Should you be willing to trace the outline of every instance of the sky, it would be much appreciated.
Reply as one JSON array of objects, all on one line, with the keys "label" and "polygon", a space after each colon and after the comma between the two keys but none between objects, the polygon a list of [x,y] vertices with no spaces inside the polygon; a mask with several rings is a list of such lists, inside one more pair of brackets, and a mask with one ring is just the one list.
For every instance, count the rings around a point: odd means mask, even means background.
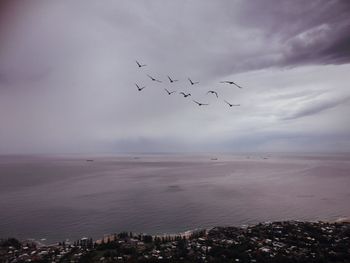
[{"label": "sky", "polygon": [[[0,2],[0,154],[61,153],[167,152],[350,152],[350,146],[350,2],[346,0],[258,0],[190,0],[140,0],[132,1],[110,0],[101,1],[93,0],[32,1],[5,0]],[[159,78],[163,83],[152,82],[146,74]],[[242,89],[219,81],[235,81]],[[242,106],[230,108],[223,100]],[[164,89],[177,90],[175,94],[167,95]],[[147,87],[140,92],[136,88],[135,83]],[[218,98],[206,92],[210,90],[218,91]],[[200,83],[191,87],[188,77]],[[181,91],[192,94],[186,99],[180,95]],[[148,65],[141,68],[137,67],[135,60]],[[167,75],[180,81],[170,84]],[[192,100],[210,104],[199,107]]]}]

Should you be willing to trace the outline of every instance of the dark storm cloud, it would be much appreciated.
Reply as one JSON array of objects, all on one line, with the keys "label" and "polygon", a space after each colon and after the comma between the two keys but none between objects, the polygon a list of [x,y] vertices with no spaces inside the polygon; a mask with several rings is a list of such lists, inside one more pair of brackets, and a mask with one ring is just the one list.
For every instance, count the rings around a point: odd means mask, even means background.
[{"label": "dark storm cloud", "polygon": [[284,65],[316,64],[341,64],[350,62],[350,37],[347,32],[350,32],[350,25],[345,26],[342,28],[334,25],[323,24],[316,28],[314,28],[295,37],[289,41],[285,58],[283,62]]},{"label": "dark storm cloud", "polygon": [[[253,68],[261,68],[271,66],[293,66],[305,64],[341,64],[350,62],[350,2],[339,0],[317,0],[309,1],[297,0],[293,1],[283,0],[279,1],[271,0],[264,0],[260,1],[241,1],[240,11],[234,22],[240,24],[242,28],[250,29],[254,28],[261,32],[265,42],[264,49],[266,53],[272,56],[265,58],[260,55],[256,57],[256,63],[250,63]],[[231,7],[227,10],[232,10]]]},{"label": "dark storm cloud", "polygon": [[[31,28],[33,36],[28,36],[26,53],[21,54],[22,69],[0,62],[0,74],[7,75],[6,79],[27,78],[38,75],[53,63],[57,64],[67,48],[80,44],[91,45],[88,43],[79,43],[79,29],[87,30],[81,22],[86,19],[86,26],[90,24],[93,31],[96,25],[89,21],[105,22],[105,37],[101,33],[100,38],[106,37],[112,42],[116,39],[121,42],[128,41],[129,48],[135,55],[158,65],[165,64],[155,69],[165,68],[171,63],[184,71],[175,70],[174,74],[192,74],[207,80],[229,74],[272,67],[291,67],[300,65],[341,64],[350,62],[350,2],[339,0],[318,0],[306,1],[272,0],[250,1],[236,0],[232,1],[225,0],[216,2],[204,1],[186,1],[174,3],[167,1],[140,1],[129,3],[118,1],[107,1],[100,3],[93,1],[81,1],[51,4],[34,1],[29,4],[21,4],[17,1],[5,1],[2,7],[2,13],[7,14],[3,32],[12,30],[11,23],[22,17],[26,9],[38,14],[38,28]],[[53,18],[45,18],[47,10],[53,12]],[[79,53],[87,47],[75,47]],[[139,48],[148,55],[137,54]],[[52,32],[40,35],[49,28]],[[78,15],[73,10],[80,10]],[[3,49],[0,45],[0,56]],[[65,28],[67,34],[62,33]],[[29,46],[36,45],[36,49]],[[53,33],[57,31],[57,36]]]}]

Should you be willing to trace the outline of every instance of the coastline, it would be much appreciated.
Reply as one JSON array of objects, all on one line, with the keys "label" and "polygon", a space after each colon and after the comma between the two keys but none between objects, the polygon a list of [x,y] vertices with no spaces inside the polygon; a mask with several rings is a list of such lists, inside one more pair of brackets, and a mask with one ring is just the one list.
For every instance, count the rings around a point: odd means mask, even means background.
[{"label": "coastline", "polygon": [[[264,222],[252,225],[245,225],[240,227],[230,226],[219,226],[208,229],[197,229],[176,234],[150,235],[127,232],[106,235],[100,239],[94,240],[85,237],[73,242],[61,242],[49,245],[45,245],[32,240],[19,241],[14,239],[0,239],[0,262],[14,262],[14,260],[29,260],[33,262],[40,262],[45,259],[51,262],[107,262],[133,262],[137,261],[146,262],[167,262],[174,259],[178,262],[232,262],[225,259],[240,262],[293,262],[297,260],[304,262],[319,262],[323,260],[327,262],[350,262],[350,225],[349,218],[341,218],[334,221],[304,221],[292,220],[286,221]],[[276,257],[281,261],[275,261]]]},{"label": "coastline", "polygon": [[[350,217],[340,217],[340,218],[332,220],[326,220],[322,219],[318,220],[300,220],[296,219],[292,220],[287,220],[269,221],[265,221],[257,223],[249,224],[233,225],[217,226],[213,226],[204,228],[200,228],[190,229],[188,230],[175,233],[167,233],[167,232],[160,234],[150,234],[150,236],[155,237],[173,237],[180,236],[186,239],[188,239],[191,235],[197,231],[201,231],[204,230],[208,232],[209,231],[217,227],[229,227],[244,228],[253,227],[262,224],[267,224],[277,222],[302,222],[319,223],[319,222],[335,224],[333,223],[350,223]],[[95,240],[95,242],[100,244],[108,240],[113,238],[115,234],[109,233],[110,234],[106,234],[99,238]],[[140,232],[139,234],[138,232],[134,234],[149,235],[146,233]]]}]

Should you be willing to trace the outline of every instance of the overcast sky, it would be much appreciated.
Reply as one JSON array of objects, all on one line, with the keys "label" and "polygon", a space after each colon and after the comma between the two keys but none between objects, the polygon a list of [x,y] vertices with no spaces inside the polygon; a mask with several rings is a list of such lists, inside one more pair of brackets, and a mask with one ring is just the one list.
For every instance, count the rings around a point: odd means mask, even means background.
[{"label": "overcast sky", "polygon": [[[0,5],[0,153],[23,153],[136,152],[282,151],[333,152],[350,151],[350,2],[345,0],[249,0],[178,0],[140,0],[136,1],[98,0],[27,1],[5,0]],[[167,95],[163,88],[191,93],[192,97],[184,98],[178,94]],[[233,80],[244,88],[240,90],[233,85],[221,84],[221,80]],[[152,82],[145,74],[151,75],[163,81],[159,83]],[[170,84],[166,78],[167,74],[180,81]],[[147,87],[142,92],[137,91],[135,83]],[[201,83],[193,86],[187,81],[188,77]],[[198,107],[192,99],[211,105]],[[209,89],[219,93],[218,100],[213,94],[206,94]],[[223,100],[242,106],[230,108]],[[145,63],[146,67],[138,68],[135,60]]]}]

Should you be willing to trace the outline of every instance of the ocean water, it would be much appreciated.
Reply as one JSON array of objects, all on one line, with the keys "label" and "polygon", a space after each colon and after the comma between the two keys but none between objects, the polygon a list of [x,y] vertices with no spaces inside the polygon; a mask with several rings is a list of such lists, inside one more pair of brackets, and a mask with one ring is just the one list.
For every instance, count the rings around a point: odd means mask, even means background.
[{"label": "ocean water", "polygon": [[[151,234],[174,233],[197,228],[206,228],[215,226],[251,224],[262,221],[285,220],[330,220],[350,216],[350,154],[329,154],[325,155],[305,154],[235,154],[171,155],[129,155],[110,156],[0,156],[0,237],[9,237],[45,239],[49,242],[61,241],[68,238],[72,240],[86,236],[98,238],[105,234],[124,231],[142,232]],[[85,161],[92,158],[93,162]]]}]

